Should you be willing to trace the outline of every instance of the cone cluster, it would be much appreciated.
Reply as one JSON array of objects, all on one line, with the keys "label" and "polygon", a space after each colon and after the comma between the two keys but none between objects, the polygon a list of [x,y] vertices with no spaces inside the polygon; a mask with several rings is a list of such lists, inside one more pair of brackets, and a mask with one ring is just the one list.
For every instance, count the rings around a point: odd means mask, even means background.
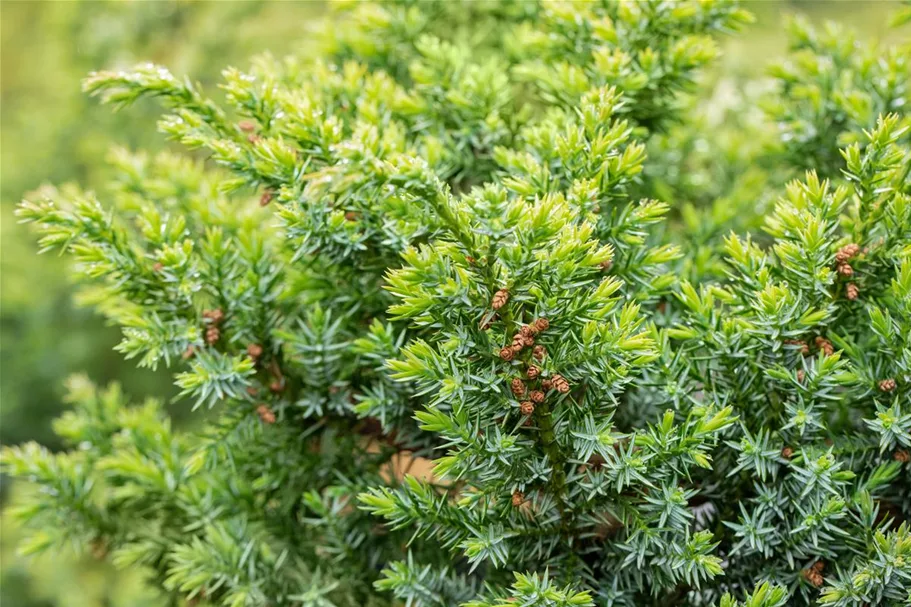
[{"label": "cone cluster", "polygon": [[824,579],[822,575],[822,572],[824,568],[824,564],[822,561],[818,561],[809,568],[802,571],[803,577],[815,587],[821,587],[824,583]]},{"label": "cone cluster", "polygon": [[[538,318],[534,322],[522,326],[519,330],[512,338],[511,345],[505,346],[499,350],[498,354],[501,359],[508,362],[514,359],[516,355],[520,354],[522,350],[529,347],[533,347],[533,356],[539,360],[543,358],[545,351],[544,347],[540,345],[535,345],[535,338],[541,332],[549,328],[549,321],[545,318]],[[497,300],[496,295],[492,305],[496,308]],[[499,291],[498,293],[505,293],[505,291]],[[508,293],[504,296],[508,299]]]},{"label": "cone cluster", "polygon": [[209,345],[213,345],[218,342],[221,336],[219,326],[224,319],[224,312],[220,309],[215,309],[213,310],[205,310],[203,313],[203,317],[208,323],[205,334],[205,342]]},{"label": "cone cluster", "polygon": [[494,295],[491,302],[491,306],[494,310],[498,310],[504,306],[508,302],[509,298],[509,292],[505,289],[499,289]]},{"label": "cone cluster", "polygon": [[892,392],[897,386],[896,382],[893,378],[889,378],[883,380],[879,382],[879,389],[883,392]]},{"label": "cone cluster", "polygon": [[848,262],[856,256],[861,251],[860,246],[854,243],[843,246],[835,255],[836,263],[836,269],[839,275],[846,277],[852,276],[854,272],[853,268]]},{"label": "cone cluster", "polygon": [[276,416],[269,406],[265,404],[260,404],[256,410],[258,415],[263,423],[270,424],[274,424],[276,420]]},{"label": "cone cluster", "polygon": [[815,339],[815,343],[819,350],[823,351],[826,356],[832,356],[834,353],[834,347],[831,341],[821,336],[817,336]]},{"label": "cone cluster", "polygon": [[859,289],[855,283],[850,283],[846,285],[846,289],[845,291],[847,299],[852,301],[856,300],[859,294]]}]

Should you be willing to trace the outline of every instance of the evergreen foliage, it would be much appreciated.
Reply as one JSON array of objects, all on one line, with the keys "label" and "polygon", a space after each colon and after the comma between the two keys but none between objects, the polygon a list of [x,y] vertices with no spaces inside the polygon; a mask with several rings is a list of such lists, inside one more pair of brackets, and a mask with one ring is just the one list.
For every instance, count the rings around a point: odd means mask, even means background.
[{"label": "evergreen foliage", "polygon": [[[74,449],[55,455],[32,444],[4,450],[4,469],[44,486],[45,496],[20,510],[36,531],[23,547],[29,553],[72,542],[106,552],[120,566],[142,566],[171,597],[227,605],[457,605],[482,606],[902,604],[911,600],[911,160],[907,115],[908,48],[864,51],[855,40],[794,25],[795,66],[776,69],[781,85],[763,105],[777,127],[722,168],[701,167],[721,181],[691,182],[676,143],[696,140],[701,119],[682,99],[717,52],[714,39],[747,24],[750,15],[729,1],[604,3],[454,2],[358,4],[342,7],[315,56],[257,60],[249,71],[225,70],[221,103],[157,65],[90,75],[84,89],[117,108],[153,97],[166,109],[160,131],[207,158],[117,152],[111,196],[51,187],[21,204],[20,216],[37,227],[42,249],[61,249],[74,259],[84,298],[124,331],[119,351],[146,367],[166,366],[192,406],[214,410],[200,431],[174,432],[156,402],[130,406],[116,387],[100,391],[81,379],[70,384],[74,408],[56,427]],[[736,145],[729,133],[718,133],[717,150]],[[744,179],[739,168],[755,162],[756,173]]]}]

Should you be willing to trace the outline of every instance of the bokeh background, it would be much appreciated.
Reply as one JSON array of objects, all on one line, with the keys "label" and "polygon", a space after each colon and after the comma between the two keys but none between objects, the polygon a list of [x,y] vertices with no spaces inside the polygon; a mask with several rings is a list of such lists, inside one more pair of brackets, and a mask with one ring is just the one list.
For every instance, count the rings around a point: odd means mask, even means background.
[{"label": "bokeh background", "polygon": [[[100,384],[117,379],[131,395],[171,398],[174,393],[168,373],[141,370],[112,350],[120,334],[74,303],[62,260],[52,255],[40,256],[28,231],[16,223],[12,210],[25,193],[47,182],[60,183],[75,181],[90,189],[102,185],[105,156],[114,145],[155,151],[168,145],[154,129],[158,112],[153,104],[142,104],[116,115],[80,93],[80,81],[90,70],[125,67],[141,61],[154,61],[202,83],[210,91],[216,87],[221,69],[229,65],[245,66],[250,56],[268,51],[278,56],[303,48],[316,18],[327,8],[320,0],[0,0],[0,442],[8,445],[34,439],[55,449],[49,422],[60,412],[64,378],[81,371]],[[5,607],[86,607],[165,606],[163,600],[146,588],[137,573],[117,572],[100,561],[73,553],[28,560],[16,556],[17,529],[6,512],[25,488],[12,486],[0,478],[0,603]],[[787,14],[798,12],[819,23],[831,18],[856,28],[865,39],[886,34],[885,22],[897,4],[884,0],[748,0],[743,3],[757,15],[757,22],[745,34],[726,42],[725,55],[717,70],[743,81],[761,77],[765,66],[787,51],[781,22]],[[185,418],[186,407],[174,402],[171,412],[178,423]]]}]

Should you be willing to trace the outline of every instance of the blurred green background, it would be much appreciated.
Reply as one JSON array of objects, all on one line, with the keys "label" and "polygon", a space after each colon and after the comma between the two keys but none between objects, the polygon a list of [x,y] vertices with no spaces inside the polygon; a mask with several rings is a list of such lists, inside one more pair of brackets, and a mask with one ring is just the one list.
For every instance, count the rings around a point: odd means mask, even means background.
[{"label": "blurred green background", "polygon": [[[73,303],[61,259],[50,255],[38,257],[33,239],[14,219],[11,211],[24,194],[46,182],[76,181],[88,188],[100,188],[104,178],[104,157],[113,145],[154,150],[168,145],[155,131],[156,107],[145,103],[117,115],[80,94],[80,79],[91,70],[129,66],[142,60],[164,64],[177,74],[188,74],[212,91],[226,65],[245,66],[250,55],[268,51],[281,56],[305,43],[309,26],[325,6],[317,1],[210,0],[206,1],[1,0],[0,5],[0,442],[10,444],[33,439],[56,448],[49,421],[59,413],[64,377],[83,370],[99,384],[118,379],[132,396],[173,395],[168,374],[140,370],[111,350],[119,340],[119,333]],[[119,573],[95,561],[70,555],[26,561],[15,556],[17,531],[6,515],[0,525],[0,603],[5,607],[106,607],[163,605],[163,601],[144,588],[138,574]],[[759,18],[746,34],[726,42],[726,55],[717,69],[746,76],[760,75],[768,62],[786,52],[781,20],[786,13],[803,12],[815,21],[839,20],[858,28],[865,37],[878,36],[896,3],[883,1],[783,1],[744,2]],[[0,481],[0,501],[16,501],[7,482]]]}]

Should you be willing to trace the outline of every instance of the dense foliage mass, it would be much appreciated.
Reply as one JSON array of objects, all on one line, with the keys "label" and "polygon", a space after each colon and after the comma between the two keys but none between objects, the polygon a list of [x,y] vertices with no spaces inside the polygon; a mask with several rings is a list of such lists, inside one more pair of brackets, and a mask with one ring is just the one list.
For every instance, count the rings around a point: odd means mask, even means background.
[{"label": "dense foliage mass", "polygon": [[405,2],[344,6],[316,56],[258,60],[249,71],[225,70],[223,103],[154,64],[89,76],[86,91],[119,108],[153,96],[168,110],[159,129],[204,157],[119,152],[112,195],[50,188],[21,205],[20,216],[37,226],[43,249],[62,249],[74,258],[86,299],[124,331],[119,351],[145,366],[174,368],[183,395],[216,412],[200,432],[174,432],[155,401],[131,406],[116,388],[100,391],[81,379],[71,385],[73,407],[56,429],[75,449],[54,455],[32,444],[4,451],[5,469],[43,485],[46,494],[20,511],[35,529],[26,552],[77,542],[126,566],[142,566],[170,596],[220,605],[725,605],[899,605],[911,600],[911,158],[908,116],[909,48],[867,49],[837,29],[818,33],[799,21],[791,25],[794,50],[760,101],[744,94],[727,109],[742,116],[713,134],[710,114],[684,99],[717,51],[715,37],[741,28],[750,16],[731,2],[604,2]]}]

